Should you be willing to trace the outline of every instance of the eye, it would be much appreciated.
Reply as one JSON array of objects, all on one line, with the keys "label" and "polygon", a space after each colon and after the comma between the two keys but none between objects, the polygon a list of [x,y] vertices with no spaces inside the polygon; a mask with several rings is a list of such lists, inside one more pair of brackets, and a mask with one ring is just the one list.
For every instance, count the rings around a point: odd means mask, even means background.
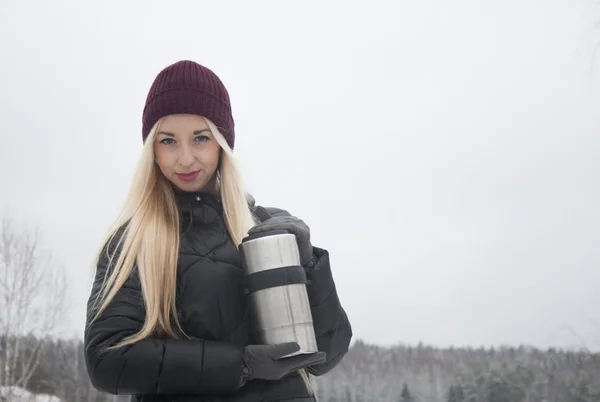
[{"label": "eye", "polygon": [[170,138],[166,138],[162,140],[161,139],[160,143],[166,145],[168,145],[174,143],[174,140]]},{"label": "eye", "polygon": [[206,142],[210,140],[210,137],[204,135],[200,135],[194,138],[195,143],[196,142]]}]

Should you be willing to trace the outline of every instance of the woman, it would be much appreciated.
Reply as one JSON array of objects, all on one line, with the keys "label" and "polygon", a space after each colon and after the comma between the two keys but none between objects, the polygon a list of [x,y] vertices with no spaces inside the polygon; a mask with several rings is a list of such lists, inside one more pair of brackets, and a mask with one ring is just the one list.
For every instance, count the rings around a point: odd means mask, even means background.
[{"label": "woman", "polygon": [[[308,375],[321,375],[333,369],[347,352],[352,335],[351,325],[337,295],[326,250],[311,245],[309,229],[304,222],[281,209],[256,206],[253,199],[244,192],[232,152],[235,139],[234,125],[228,92],[221,81],[211,70],[192,61],[184,60],[171,65],[160,72],[151,86],[143,113],[143,150],[129,195],[123,209],[103,243],[89,300],[84,345],[88,373],[96,389],[113,394],[131,394],[134,401],[233,401],[237,402],[314,401]],[[238,247],[245,235],[282,228],[296,235],[302,263],[309,281],[307,287],[319,353],[281,358],[298,350],[298,344],[261,345],[253,340],[247,301],[243,289],[243,276]]]}]

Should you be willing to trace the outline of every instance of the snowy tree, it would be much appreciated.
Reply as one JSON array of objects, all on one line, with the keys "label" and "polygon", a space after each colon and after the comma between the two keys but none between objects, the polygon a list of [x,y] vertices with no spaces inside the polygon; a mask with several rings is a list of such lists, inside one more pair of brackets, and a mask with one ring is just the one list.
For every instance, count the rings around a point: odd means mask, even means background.
[{"label": "snowy tree", "polygon": [[413,396],[411,394],[407,384],[405,383],[404,382],[402,389],[401,395],[400,398],[400,402],[414,402]]},{"label": "snowy tree", "polygon": [[464,388],[460,385],[461,384],[457,385],[452,384],[449,389],[448,392],[447,402],[465,402],[465,395],[463,389]]},{"label": "snowy tree", "polygon": [[[39,363],[42,340],[57,329],[65,310],[66,282],[64,272],[61,266],[51,263],[50,257],[41,250],[37,232],[26,230],[17,230],[12,219],[4,218],[0,223],[0,306],[0,385],[13,387],[8,389],[18,389],[25,388]],[[27,348],[22,347],[25,339],[29,340]]]}]

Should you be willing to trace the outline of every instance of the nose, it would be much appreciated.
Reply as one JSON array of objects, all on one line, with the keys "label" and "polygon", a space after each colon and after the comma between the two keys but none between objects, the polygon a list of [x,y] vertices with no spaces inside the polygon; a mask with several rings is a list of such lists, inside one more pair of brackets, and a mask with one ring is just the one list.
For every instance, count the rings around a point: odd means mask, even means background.
[{"label": "nose", "polygon": [[192,150],[190,146],[186,144],[185,144],[180,147],[180,150],[178,160],[179,164],[183,166],[191,166],[194,162],[194,156]]}]

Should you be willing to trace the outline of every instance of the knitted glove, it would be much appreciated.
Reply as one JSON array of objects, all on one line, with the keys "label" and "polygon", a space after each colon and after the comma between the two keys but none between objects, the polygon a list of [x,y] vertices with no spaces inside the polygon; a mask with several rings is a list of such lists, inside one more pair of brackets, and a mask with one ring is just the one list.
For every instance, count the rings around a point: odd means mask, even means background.
[{"label": "knitted glove", "polygon": [[326,356],[324,352],[319,352],[307,355],[303,354],[286,358],[282,358],[301,349],[296,342],[289,342],[280,344],[268,345],[250,345],[245,348],[242,359],[243,362],[242,375],[240,382],[242,385],[247,381],[254,379],[278,380],[290,373],[314,364],[325,362]]},{"label": "knitted glove", "polygon": [[310,229],[305,222],[294,216],[280,216],[272,217],[264,207],[258,206],[255,212],[261,222],[249,230],[247,234],[251,235],[275,230],[284,230],[295,235],[297,240],[301,264],[306,267],[313,258],[313,249],[310,240]]}]

